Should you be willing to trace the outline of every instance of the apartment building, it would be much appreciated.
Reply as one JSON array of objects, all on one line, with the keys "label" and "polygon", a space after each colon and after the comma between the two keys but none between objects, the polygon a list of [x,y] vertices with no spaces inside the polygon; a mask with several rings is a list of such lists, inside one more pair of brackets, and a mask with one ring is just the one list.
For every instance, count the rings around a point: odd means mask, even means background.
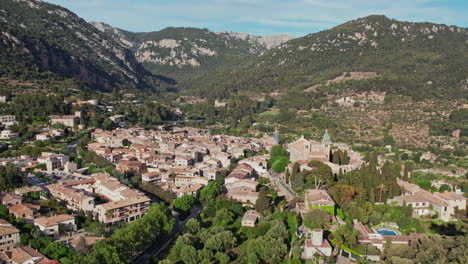
[{"label": "apartment building", "polygon": [[51,184],[45,186],[49,191],[52,196],[60,200],[65,202],[68,208],[74,211],[78,211],[82,210],[86,212],[92,212],[94,209],[94,197],[80,190],[74,189],[59,183],[57,184]]},{"label": "apartment building", "polygon": [[149,210],[150,204],[150,200],[147,196],[138,197],[122,200],[110,202],[96,206],[96,211],[98,218],[98,220],[106,224],[120,221],[129,222],[141,217]]},{"label": "apartment building", "polygon": [[[92,174],[90,179],[82,180],[75,180],[64,182],[60,184],[54,184],[46,186],[53,196],[67,203],[67,207],[76,211],[81,210],[93,212],[100,221],[107,224],[112,222],[123,221],[130,222],[144,215],[150,207],[150,199],[136,189],[132,189],[125,185],[120,183],[116,178],[104,173]],[[95,206],[94,200],[95,195],[107,200],[109,202]]]},{"label": "apartment building", "polygon": [[7,221],[2,219],[0,219],[0,251],[6,251],[11,250],[14,248],[18,247],[20,242],[20,231]]}]

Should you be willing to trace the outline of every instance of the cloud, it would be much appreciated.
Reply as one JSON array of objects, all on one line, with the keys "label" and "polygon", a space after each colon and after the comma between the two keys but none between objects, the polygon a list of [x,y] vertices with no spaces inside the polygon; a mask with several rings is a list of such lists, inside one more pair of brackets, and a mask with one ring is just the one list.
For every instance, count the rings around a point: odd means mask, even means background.
[{"label": "cloud", "polygon": [[427,21],[438,23],[453,24],[466,27],[468,23],[468,19],[465,15],[468,11],[468,1],[458,0],[445,1],[441,0],[287,0],[153,0],[99,0],[87,1],[65,0],[49,0],[49,2],[66,7],[89,21],[101,21],[117,27],[132,31],[153,31],[172,26],[202,27],[217,31],[225,30],[246,32],[264,35],[268,34],[289,33],[298,36],[323,30],[340,24],[352,19],[373,14],[383,14],[396,19],[410,21]]}]

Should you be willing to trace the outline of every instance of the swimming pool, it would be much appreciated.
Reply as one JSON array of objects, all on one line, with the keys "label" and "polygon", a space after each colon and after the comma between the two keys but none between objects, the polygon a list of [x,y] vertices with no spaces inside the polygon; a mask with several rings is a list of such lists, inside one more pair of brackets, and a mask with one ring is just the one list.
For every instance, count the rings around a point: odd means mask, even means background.
[{"label": "swimming pool", "polygon": [[376,229],[377,232],[383,235],[400,235],[400,233],[396,230],[388,228],[382,227]]}]

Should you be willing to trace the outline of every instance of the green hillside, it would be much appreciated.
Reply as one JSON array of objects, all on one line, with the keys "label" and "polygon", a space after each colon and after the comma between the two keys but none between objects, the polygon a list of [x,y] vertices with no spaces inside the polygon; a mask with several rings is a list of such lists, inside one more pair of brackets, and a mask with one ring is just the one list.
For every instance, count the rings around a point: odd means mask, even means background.
[{"label": "green hillside", "polygon": [[353,82],[349,85],[362,90],[378,90],[409,95],[415,98],[426,98],[439,97],[455,98],[466,97],[468,62],[468,29],[459,27],[425,23],[400,22],[383,16],[370,16],[348,22],[334,28],[288,41],[262,55],[253,62],[247,62],[236,69],[227,71],[207,77],[199,78],[191,84],[193,90],[198,94],[210,97],[225,97],[240,91],[260,91],[265,92],[281,89],[297,89],[301,90],[316,84],[321,84],[346,72],[377,72],[381,77]]}]

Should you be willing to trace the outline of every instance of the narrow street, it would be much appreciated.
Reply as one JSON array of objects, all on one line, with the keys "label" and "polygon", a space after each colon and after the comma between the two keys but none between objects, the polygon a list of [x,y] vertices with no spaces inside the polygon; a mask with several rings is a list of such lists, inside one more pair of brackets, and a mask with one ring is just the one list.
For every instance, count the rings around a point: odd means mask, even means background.
[{"label": "narrow street", "polygon": [[287,201],[290,201],[294,199],[297,195],[278,173],[272,172],[271,173],[271,177],[272,183],[276,185],[285,195]]},{"label": "narrow street", "polygon": [[180,234],[183,230],[186,224],[190,219],[198,217],[200,213],[203,208],[201,205],[197,205],[196,207],[192,208],[191,213],[187,218],[182,221],[177,219],[173,229],[170,233],[163,237],[154,245],[149,248],[144,252],[136,259],[132,262],[138,264],[151,264],[151,258],[157,256],[171,244]]}]

